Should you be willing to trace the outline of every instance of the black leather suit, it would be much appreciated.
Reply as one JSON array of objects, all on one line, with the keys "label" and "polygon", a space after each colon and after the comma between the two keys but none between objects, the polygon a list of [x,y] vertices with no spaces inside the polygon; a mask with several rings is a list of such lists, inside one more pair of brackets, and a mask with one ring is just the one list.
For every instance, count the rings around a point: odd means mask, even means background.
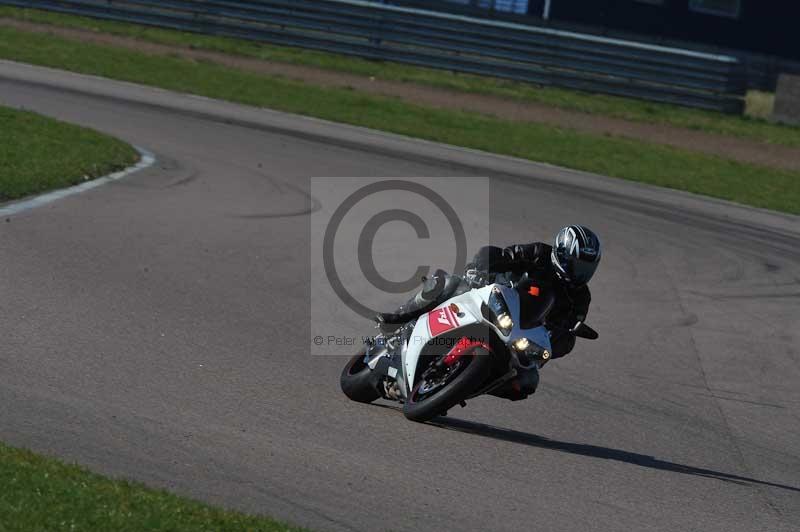
[{"label": "black leather suit", "polygon": [[552,332],[551,344],[554,358],[566,355],[574,348],[575,337],[569,330],[579,321],[585,320],[591,300],[591,295],[587,285],[575,287],[567,285],[559,279],[551,262],[552,246],[539,242],[529,244],[515,245],[504,248],[489,246],[481,248],[467,267],[467,272],[474,270],[488,275],[506,272],[521,273],[525,272],[542,283],[546,283],[552,287],[556,295],[555,305],[548,315],[547,322]]}]

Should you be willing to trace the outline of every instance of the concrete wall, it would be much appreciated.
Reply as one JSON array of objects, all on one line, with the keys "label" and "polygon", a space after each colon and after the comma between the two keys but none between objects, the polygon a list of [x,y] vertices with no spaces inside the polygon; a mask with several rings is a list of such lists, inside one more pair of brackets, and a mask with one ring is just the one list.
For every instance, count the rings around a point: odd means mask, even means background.
[{"label": "concrete wall", "polygon": [[800,125],[800,76],[781,74],[779,78],[775,104],[773,115],[774,120],[789,124]]}]

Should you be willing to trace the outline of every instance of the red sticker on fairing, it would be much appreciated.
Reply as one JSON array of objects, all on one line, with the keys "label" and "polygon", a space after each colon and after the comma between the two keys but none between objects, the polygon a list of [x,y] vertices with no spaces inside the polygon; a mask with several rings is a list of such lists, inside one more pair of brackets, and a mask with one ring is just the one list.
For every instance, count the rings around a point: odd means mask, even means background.
[{"label": "red sticker on fairing", "polygon": [[453,329],[459,326],[457,318],[450,309],[449,307],[445,306],[428,312],[428,323],[430,332],[432,337],[435,337]]}]

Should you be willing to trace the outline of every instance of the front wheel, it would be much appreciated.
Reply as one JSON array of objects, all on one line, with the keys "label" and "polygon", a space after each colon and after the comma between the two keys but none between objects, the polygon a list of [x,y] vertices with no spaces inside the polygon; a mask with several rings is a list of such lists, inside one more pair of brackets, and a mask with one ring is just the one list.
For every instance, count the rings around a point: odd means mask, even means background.
[{"label": "front wheel", "polygon": [[403,412],[406,418],[413,421],[424,422],[444,413],[462,401],[478,388],[486,379],[490,372],[491,366],[491,357],[489,352],[483,348],[477,347],[468,354],[464,355],[451,367],[446,370],[437,370],[432,367],[425,371],[420,379],[411,392],[403,407]]},{"label": "front wheel", "polygon": [[365,403],[369,403],[381,397],[377,387],[378,382],[375,373],[367,365],[365,360],[366,348],[362,348],[359,353],[352,357],[343,370],[340,379],[340,385],[342,390],[348,398],[354,401]]}]

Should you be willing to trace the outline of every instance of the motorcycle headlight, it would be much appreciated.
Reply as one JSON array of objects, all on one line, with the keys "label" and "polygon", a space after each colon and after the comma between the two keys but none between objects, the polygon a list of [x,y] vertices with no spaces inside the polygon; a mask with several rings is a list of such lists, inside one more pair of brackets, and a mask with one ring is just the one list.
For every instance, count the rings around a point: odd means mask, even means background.
[{"label": "motorcycle headlight", "polygon": [[507,305],[503,296],[499,289],[494,288],[491,293],[488,299],[488,306],[495,324],[504,335],[508,335],[513,328],[514,324]]},{"label": "motorcycle headlight", "polygon": [[511,344],[521,365],[524,367],[529,367],[535,362],[545,362],[551,358],[551,352],[526,338],[519,338]]},{"label": "motorcycle headlight", "polygon": [[524,352],[529,348],[530,342],[527,338],[520,338],[514,342],[513,346],[517,351]]},{"label": "motorcycle headlight", "polygon": [[502,314],[497,317],[497,324],[499,328],[503,331],[503,333],[507,335],[513,327],[513,321],[511,317],[507,314]]}]

